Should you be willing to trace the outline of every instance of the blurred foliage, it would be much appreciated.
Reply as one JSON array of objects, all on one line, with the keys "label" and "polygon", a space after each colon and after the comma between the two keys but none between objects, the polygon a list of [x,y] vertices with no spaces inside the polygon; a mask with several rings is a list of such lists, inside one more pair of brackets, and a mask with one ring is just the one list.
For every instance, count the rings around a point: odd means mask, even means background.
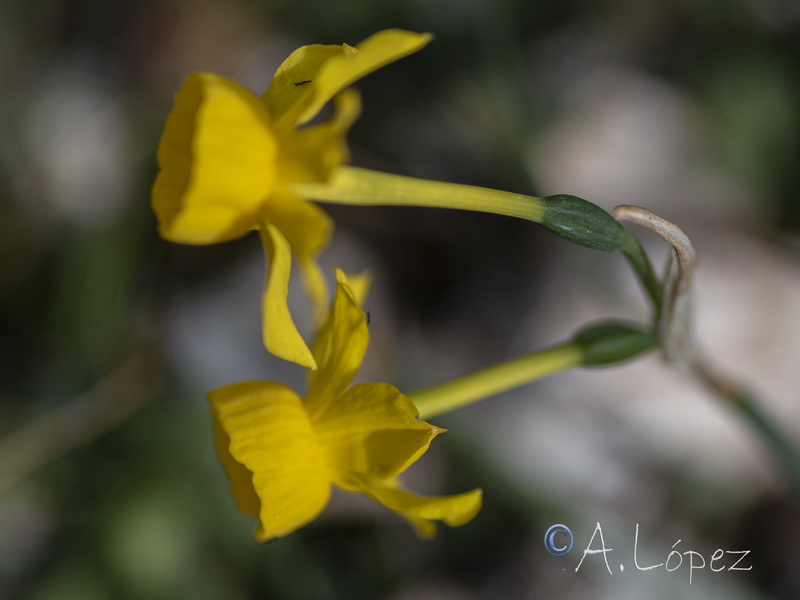
[{"label": "blurred foliage", "polygon": [[[510,480],[465,437],[453,432],[441,440],[449,472],[446,489],[491,488],[479,519],[465,529],[443,530],[435,542],[419,543],[403,524],[382,516],[335,515],[263,548],[249,536],[250,523],[236,512],[211,447],[207,407],[198,390],[175,371],[167,337],[170,306],[179,296],[198,294],[234,260],[254,249],[245,240],[216,248],[179,248],[159,240],[148,204],[156,144],[173,93],[186,73],[203,67],[267,84],[274,68],[291,48],[307,43],[354,43],[388,26],[434,32],[436,40],[422,52],[360,82],[366,106],[351,136],[354,164],[419,176],[536,194],[537,180],[526,158],[531,139],[564,110],[563,81],[575,45],[591,42],[586,51],[668,82],[700,108],[711,138],[705,158],[757,193],[770,235],[800,229],[799,110],[800,13],[794,0],[585,1],[462,0],[198,1],[7,0],[0,5],[0,318],[0,435],[9,435],[93,389],[131,356],[146,356],[148,385],[126,380],[106,399],[110,406],[128,390],[142,390],[141,409],[111,431],[93,426],[89,415],[64,422],[64,428],[88,433],[64,438],[64,453],[15,481],[0,495],[0,597],[38,600],[112,598],[296,598],[526,597],[535,564],[546,560],[539,538],[542,527],[565,512]],[[500,340],[538,298],[508,275],[522,272],[534,283],[545,275],[550,235],[514,220],[431,210],[330,208],[338,227],[357,236],[386,267],[387,291],[399,305],[401,323],[468,322],[474,342],[503,352]],[[709,535],[733,547],[767,548],[774,542],[753,524],[765,518],[758,507],[735,528],[720,525]],[[754,597],[798,598],[800,582],[783,571],[747,573],[743,581]],[[784,537],[800,528],[792,501],[781,498],[766,516],[786,515]],[[694,502],[677,498],[676,511]],[[553,593],[553,580],[536,589]],[[21,457],[3,456],[4,467]]]}]

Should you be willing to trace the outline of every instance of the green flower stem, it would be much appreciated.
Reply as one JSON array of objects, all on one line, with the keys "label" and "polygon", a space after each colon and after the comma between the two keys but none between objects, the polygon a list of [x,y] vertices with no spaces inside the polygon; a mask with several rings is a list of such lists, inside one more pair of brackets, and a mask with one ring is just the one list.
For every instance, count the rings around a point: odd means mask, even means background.
[{"label": "green flower stem", "polygon": [[796,492],[800,492],[800,456],[797,448],[776,425],[770,417],[760,408],[756,398],[744,391],[740,391],[730,398],[742,415],[760,432],[763,439],[769,447],[778,463],[783,465],[792,486]]},{"label": "green flower stem", "polygon": [[419,410],[421,419],[427,419],[453,410],[566,369],[580,365],[582,361],[582,353],[579,345],[575,343],[567,343],[562,345],[520,357],[456,379],[410,394],[409,397]]},{"label": "green flower stem", "polygon": [[566,369],[578,366],[594,366],[623,362],[656,346],[656,338],[648,332],[625,324],[610,322],[591,326],[581,331],[569,342],[547,349],[529,354],[409,395],[419,410],[421,418],[426,419],[461,407]]},{"label": "green flower stem", "polygon": [[525,219],[540,223],[544,216],[545,200],[541,198],[467,185],[421,179],[379,172],[355,167],[341,166],[336,169],[327,183],[313,184],[294,184],[292,190],[303,197],[325,202],[356,205],[392,205],[415,206],[468,210],[493,213]]},{"label": "green flower stem", "polygon": [[708,390],[718,397],[724,400],[750,424],[760,436],[771,452],[774,458],[783,468],[794,491],[800,494],[800,453],[796,444],[791,441],[768,414],[763,411],[757,398],[737,383],[723,379],[709,370],[707,366],[698,362],[693,365],[693,371]]},{"label": "green flower stem", "polygon": [[302,197],[324,202],[357,205],[398,205],[458,209],[492,213],[524,219],[539,223],[572,242],[594,249],[609,252],[620,249],[625,239],[625,231],[618,221],[601,208],[583,199],[567,195],[557,195],[541,198],[474,186],[427,180],[378,172],[355,167],[341,166],[334,170],[326,183],[293,184],[291,188],[294,193]]},{"label": "green flower stem", "polygon": [[635,272],[652,302],[656,312],[655,322],[657,322],[662,310],[663,295],[661,283],[656,275],[649,257],[642,246],[638,239],[630,233],[626,232],[625,239],[622,246],[621,251]]}]

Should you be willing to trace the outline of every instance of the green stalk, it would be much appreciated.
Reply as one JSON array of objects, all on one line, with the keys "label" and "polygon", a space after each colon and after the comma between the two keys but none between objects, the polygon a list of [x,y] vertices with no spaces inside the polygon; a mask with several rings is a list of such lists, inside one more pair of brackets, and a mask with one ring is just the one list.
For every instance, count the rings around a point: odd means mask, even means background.
[{"label": "green stalk", "polygon": [[580,346],[575,343],[567,343],[549,349],[523,356],[453,380],[410,394],[409,398],[413,401],[419,411],[421,419],[427,419],[473,403],[484,398],[503,392],[563,370],[582,364],[582,354]]},{"label": "green stalk", "polygon": [[621,251],[633,269],[651,300],[657,313],[654,322],[658,322],[662,309],[663,296],[661,283],[656,275],[649,257],[639,241],[636,237],[627,232],[622,246]]},{"label": "green stalk", "polygon": [[566,369],[578,366],[597,366],[623,362],[655,347],[657,341],[651,333],[626,324],[614,322],[604,322],[583,329],[569,342],[529,354],[409,395],[419,410],[421,418],[426,419],[473,403],[484,398],[503,392]]},{"label": "green stalk", "polygon": [[356,167],[342,166],[334,170],[327,183],[294,184],[291,189],[300,196],[324,202],[357,205],[395,205],[458,209],[492,213],[541,222],[545,209],[545,199],[475,186],[428,180],[379,172]]},{"label": "green stalk", "polygon": [[497,214],[529,220],[541,224],[564,238],[583,246],[607,252],[618,250],[622,247],[626,233],[620,223],[600,207],[580,198],[568,195],[555,195],[542,198],[474,186],[427,180],[378,172],[349,166],[335,168],[327,182],[292,184],[291,191],[302,197],[324,202],[354,205],[395,205],[458,209]]},{"label": "green stalk", "polygon": [[800,456],[796,447],[787,437],[783,431],[779,430],[773,421],[759,406],[755,398],[744,391],[741,391],[734,396],[730,398],[743,416],[761,433],[762,437],[771,450],[778,463],[783,465],[791,485],[795,491],[800,491]]},{"label": "green stalk", "polygon": [[715,395],[724,400],[742,416],[758,433],[771,452],[775,460],[782,466],[788,477],[790,485],[796,492],[800,492],[800,453],[794,443],[774,421],[759,405],[758,399],[743,387],[734,382],[725,380],[710,371],[708,367],[698,361],[693,366],[693,372],[707,388]]}]

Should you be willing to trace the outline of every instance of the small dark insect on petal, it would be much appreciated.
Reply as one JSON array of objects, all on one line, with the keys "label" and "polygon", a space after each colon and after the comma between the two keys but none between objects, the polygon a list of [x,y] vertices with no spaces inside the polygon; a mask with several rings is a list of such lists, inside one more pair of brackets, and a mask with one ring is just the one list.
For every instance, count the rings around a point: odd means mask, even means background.
[{"label": "small dark insect on petal", "polygon": [[301,80],[303,81],[294,82],[294,85],[298,87],[300,87],[308,84],[311,83],[312,80]]},{"label": "small dark insect on petal", "polygon": [[369,326],[371,322],[371,314],[369,310],[367,310],[366,313],[366,324]]}]

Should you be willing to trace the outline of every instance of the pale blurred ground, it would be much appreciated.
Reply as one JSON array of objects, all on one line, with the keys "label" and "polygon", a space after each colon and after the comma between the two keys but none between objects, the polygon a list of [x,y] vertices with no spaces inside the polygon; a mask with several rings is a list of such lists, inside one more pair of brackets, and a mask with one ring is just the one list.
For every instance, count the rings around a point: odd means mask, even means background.
[{"label": "pale blurred ground", "polygon": [[[286,539],[262,548],[251,537],[251,523],[236,514],[211,448],[205,394],[210,388],[246,378],[275,378],[302,388],[303,372],[265,354],[260,346],[258,306],[265,266],[255,238],[211,248],[180,247],[159,241],[148,206],[157,137],[173,95],[186,73],[203,68],[233,76],[258,93],[290,50],[305,43],[355,43],[382,28],[396,26],[437,34],[429,48],[363,80],[364,112],[351,137],[355,165],[535,194],[572,193],[608,208],[627,203],[643,205],[682,226],[699,249],[696,300],[698,337],[714,362],[752,387],[784,430],[800,441],[800,268],[798,264],[798,11],[795,2],[619,2],[598,6],[577,2],[342,2],[334,10],[324,2],[135,2],[120,6],[88,1],[24,3],[12,0],[0,6],[0,286],[0,436],[6,436],[93,388],[132,354],[149,358],[143,375],[123,375],[103,406],[125,405],[130,390],[148,405],[105,434],[89,414],[72,416],[62,430],[89,432],[77,449],[53,456],[0,496],[0,598],[540,598],[797,598],[800,518],[784,476],[746,421],[653,355],[621,367],[568,372],[434,420],[450,429],[409,475],[412,488],[434,493],[483,487],[487,505],[472,524],[420,542],[398,518],[362,499],[339,493],[321,519]],[[585,323],[602,318],[647,319],[646,303],[622,258],[572,246],[535,225],[491,216],[419,210],[331,207],[338,231],[323,265],[373,273],[371,348],[360,378],[389,381],[409,392],[565,339]],[[690,588],[687,570],[635,572],[629,554],[638,522],[648,564],[664,561],[678,538],[683,550],[751,549],[751,573],[696,571]],[[573,572],[598,520],[615,552],[610,576],[599,559]],[[546,555],[540,538],[557,521],[573,527],[576,548],[565,558]],[[660,268],[667,256],[663,242],[641,232]],[[71,440],[57,429],[27,454]],[[2,467],[24,460],[6,454]],[[291,301],[305,305],[298,285]]]}]

